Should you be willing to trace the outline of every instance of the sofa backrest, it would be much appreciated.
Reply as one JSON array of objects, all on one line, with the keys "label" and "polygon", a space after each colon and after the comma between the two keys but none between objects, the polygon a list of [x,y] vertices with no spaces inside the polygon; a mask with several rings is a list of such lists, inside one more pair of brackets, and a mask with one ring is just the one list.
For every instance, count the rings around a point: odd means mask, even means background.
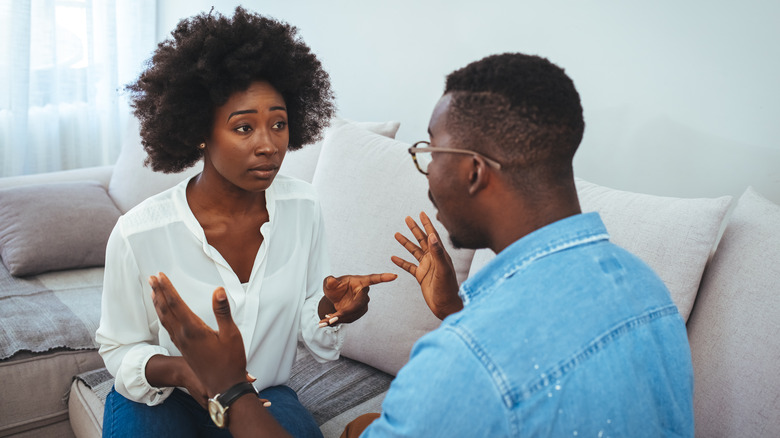
[{"label": "sofa backrest", "polygon": [[696,423],[696,435],[702,437],[780,437],[780,207],[749,188],[739,199],[712,260],[706,270],[688,325],[695,379],[695,392],[694,403]]},{"label": "sofa backrest", "polygon": [[[732,202],[731,196],[692,199],[656,196],[619,190],[598,185],[578,178],[576,182],[582,212],[598,212],[602,217],[612,242],[623,247],[640,258],[652,268],[665,283],[681,315],[687,320],[694,302],[705,266],[720,234],[722,224]],[[490,250],[484,249],[476,252],[471,269],[471,274],[477,271],[494,256]]]}]

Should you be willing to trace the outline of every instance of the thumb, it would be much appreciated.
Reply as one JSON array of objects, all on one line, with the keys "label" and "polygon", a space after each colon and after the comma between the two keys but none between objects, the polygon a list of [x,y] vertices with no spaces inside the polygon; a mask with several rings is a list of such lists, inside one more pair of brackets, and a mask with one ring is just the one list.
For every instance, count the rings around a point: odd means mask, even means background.
[{"label": "thumb", "polygon": [[212,303],[213,311],[217,321],[219,332],[227,334],[237,329],[233,321],[229,305],[224,288],[220,287],[214,291],[212,298]]}]

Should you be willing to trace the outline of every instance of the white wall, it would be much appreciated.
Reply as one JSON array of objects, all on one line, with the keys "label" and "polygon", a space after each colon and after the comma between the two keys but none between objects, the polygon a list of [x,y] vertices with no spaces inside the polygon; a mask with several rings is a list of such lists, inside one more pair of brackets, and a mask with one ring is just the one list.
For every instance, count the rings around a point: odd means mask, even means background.
[{"label": "white wall", "polygon": [[[668,196],[701,197],[741,194],[748,185],[780,204],[780,25],[780,2],[765,0],[724,1],[544,0],[525,1],[399,0],[392,2],[348,0],[298,0],[278,1],[246,0],[244,7],[294,24],[331,74],[340,116],[361,121],[400,120],[399,139],[409,142],[426,138],[428,117],[443,88],[445,74],[489,54],[516,51],[545,56],[568,71],[580,92],[585,110],[586,133],[574,163],[577,176],[611,187]],[[229,15],[239,2],[228,0],[160,0],[158,15],[158,39],[166,38],[179,19],[211,8]]]}]

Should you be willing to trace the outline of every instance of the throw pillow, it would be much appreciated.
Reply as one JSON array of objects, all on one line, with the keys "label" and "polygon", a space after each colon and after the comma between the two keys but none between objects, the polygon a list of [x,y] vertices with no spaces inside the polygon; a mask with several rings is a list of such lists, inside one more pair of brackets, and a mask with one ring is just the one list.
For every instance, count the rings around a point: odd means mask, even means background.
[{"label": "throw pillow", "polygon": [[596,211],[600,213],[612,242],[623,247],[645,261],[665,283],[683,319],[687,321],[696,296],[705,266],[720,234],[723,221],[732,201],[732,196],[713,198],[682,198],[666,197],[616,190],[578,179],[577,184],[579,198],[583,212]]},{"label": "throw pillow", "polygon": [[[694,302],[705,265],[718,238],[723,220],[732,200],[730,196],[711,199],[706,198],[690,199],[666,197],[623,191],[597,185],[581,179],[576,181],[582,212],[597,211],[602,217],[612,242],[623,247],[645,261],[665,283],[681,315],[687,320]],[[476,252],[471,269],[472,273],[477,271],[495,256],[490,250],[484,249]]]},{"label": "throw pillow", "polygon": [[322,147],[322,143],[332,130],[344,124],[349,123],[353,124],[361,128],[390,138],[394,138],[400,126],[400,122],[395,121],[381,122],[355,122],[350,120],[338,118],[334,118],[329,126],[323,134],[323,140],[317,142],[313,144],[307,145],[298,150],[288,152],[280,169],[280,173],[300,179],[310,183],[312,182],[314,173],[318,162]]},{"label": "throw pillow", "polygon": [[101,184],[93,181],[68,182],[23,186],[0,190],[0,256],[11,274],[17,276],[33,275],[48,271],[61,270],[103,265],[108,237],[120,215],[119,211]]},{"label": "throw pillow", "polygon": [[691,346],[695,380],[695,420],[698,436],[777,436],[780,432],[780,375],[777,370],[780,353],[780,253],[780,207],[765,198],[749,187],[740,198],[711,261],[704,274],[700,290],[688,324],[688,333]]},{"label": "throw pillow", "polygon": [[108,188],[108,193],[122,212],[125,213],[145,199],[172,187],[185,179],[193,176],[202,170],[202,161],[191,168],[175,174],[167,174],[159,172],[154,172],[151,168],[143,165],[147,155],[142,145],[140,135],[140,127],[137,119],[132,116],[122,142],[122,147],[111,177]]},{"label": "throw pillow", "polygon": [[422,335],[439,326],[440,321],[433,315],[425,303],[418,284],[413,277],[393,264],[389,257],[396,255],[410,261],[416,261],[393,237],[397,231],[412,239],[404,220],[407,215],[419,220],[419,212],[424,211],[431,217],[451,255],[461,282],[466,276],[474,251],[452,249],[445,229],[435,219],[435,210],[427,196],[427,179],[417,171],[407,150],[410,145],[373,133],[352,124],[344,124],[333,129],[325,139],[313,183],[320,196],[329,244],[333,275],[393,272],[399,275],[394,282],[373,286],[369,294],[371,299],[367,315],[347,327],[343,355],[370,365],[393,375],[407,362],[412,345]]}]

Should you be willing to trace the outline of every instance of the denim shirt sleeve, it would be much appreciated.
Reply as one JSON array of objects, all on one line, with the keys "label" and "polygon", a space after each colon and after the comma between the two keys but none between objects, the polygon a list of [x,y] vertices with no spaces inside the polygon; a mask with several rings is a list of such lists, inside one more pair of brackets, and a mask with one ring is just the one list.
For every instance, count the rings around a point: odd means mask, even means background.
[{"label": "denim shirt sleeve", "polygon": [[509,413],[494,379],[457,330],[446,325],[426,335],[415,344],[409,361],[394,379],[383,403],[382,416],[371,424],[361,437],[456,436],[472,436],[475,430],[483,431],[482,436],[510,436],[508,421],[496,422],[496,418]]}]

